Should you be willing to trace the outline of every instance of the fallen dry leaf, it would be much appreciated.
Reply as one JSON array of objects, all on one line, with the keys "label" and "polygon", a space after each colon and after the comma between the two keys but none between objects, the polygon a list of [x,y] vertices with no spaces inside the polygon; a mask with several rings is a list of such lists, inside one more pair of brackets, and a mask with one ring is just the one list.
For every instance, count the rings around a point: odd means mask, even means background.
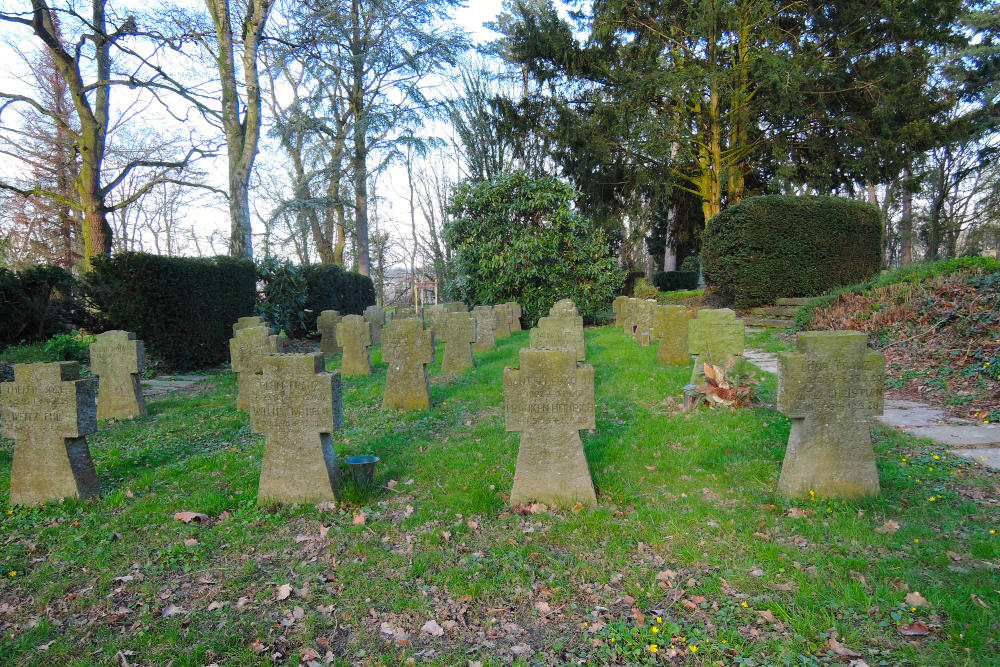
[{"label": "fallen dry leaf", "polygon": [[388,489],[396,489],[398,485],[398,481],[393,479],[390,479],[387,484]]},{"label": "fallen dry leaf", "polygon": [[552,613],[551,607],[546,601],[540,601],[535,603],[534,607],[542,616],[546,616]]},{"label": "fallen dry leaf", "polygon": [[189,523],[193,521],[206,521],[210,518],[202,513],[186,511],[173,514],[173,519],[181,521],[184,523]]},{"label": "fallen dry leaf", "polygon": [[797,519],[804,518],[814,513],[814,511],[807,509],[805,510],[798,508],[793,507],[788,510],[785,515],[789,518]]},{"label": "fallen dry leaf", "polygon": [[861,654],[847,648],[839,641],[833,637],[829,637],[824,644],[824,647],[836,655],[842,657],[860,657]]},{"label": "fallen dry leaf", "polygon": [[773,613],[769,610],[758,610],[758,614],[761,619],[770,624],[775,625],[779,624],[779,621],[774,617]]},{"label": "fallen dry leaf", "polygon": [[750,575],[754,577],[763,577],[765,573],[762,569],[758,568],[754,568],[749,571]]},{"label": "fallen dry leaf", "polygon": [[185,613],[185,609],[181,607],[174,605],[168,605],[162,610],[161,616],[165,618]]},{"label": "fallen dry leaf", "polygon": [[677,572],[667,569],[657,573],[656,579],[660,581],[671,581],[677,577]]},{"label": "fallen dry leaf", "polygon": [[366,521],[366,514],[363,512],[359,512],[353,516],[352,521],[353,525],[364,525]]},{"label": "fallen dry leaf", "polygon": [[193,538],[189,538],[184,540],[183,544],[185,545],[183,546],[193,546],[197,544],[198,544],[198,540]]},{"label": "fallen dry leaf", "polygon": [[291,595],[293,588],[292,584],[287,583],[278,586],[276,596],[279,601],[287,599]]},{"label": "fallen dry leaf", "polygon": [[900,625],[897,629],[900,634],[904,636],[926,636],[930,631],[927,625],[922,621],[918,620],[911,624],[907,625]]},{"label": "fallen dry leaf", "polygon": [[217,609],[221,609],[225,607],[227,603],[226,602],[212,601],[208,606],[207,611],[212,611]]},{"label": "fallen dry leaf", "polygon": [[970,594],[970,598],[971,598],[973,602],[983,607],[983,608],[990,609],[989,605],[986,604],[983,600],[973,593],[974,594]]},{"label": "fallen dry leaf", "polygon": [[636,625],[640,627],[645,627],[645,616],[641,613],[637,607],[633,607],[631,612],[636,621]]},{"label": "fallen dry leaf", "polygon": [[905,597],[906,604],[915,607],[928,607],[932,606],[927,599],[915,590],[914,592],[908,593]]},{"label": "fallen dry leaf", "polygon": [[883,534],[889,534],[897,532],[900,528],[900,524],[892,520],[888,520],[881,526],[875,529],[875,532]]},{"label": "fallen dry leaf", "polygon": [[577,502],[571,509],[571,510],[573,514],[578,514],[583,511],[584,507],[581,502]]},{"label": "fallen dry leaf", "polygon": [[414,511],[414,508],[410,505],[406,505],[404,513],[404,517],[408,517],[412,515]]},{"label": "fallen dry leaf", "polygon": [[952,560],[957,562],[962,560],[962,556],[959,554],[955,552],[951,551],[947,551],[946,553],[948,557]]},{"label": "fallen dry leaf", "polygon": [[432,619],[423,624],[420,631],[426,633],[432,636],[439,637],[444,634],[444,629],[438,624],[436,620]]}]

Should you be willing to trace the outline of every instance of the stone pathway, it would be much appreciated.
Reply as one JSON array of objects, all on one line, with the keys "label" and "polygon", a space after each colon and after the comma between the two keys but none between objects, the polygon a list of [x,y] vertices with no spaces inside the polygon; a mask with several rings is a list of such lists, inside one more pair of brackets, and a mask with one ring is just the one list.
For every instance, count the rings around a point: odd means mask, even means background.
[{"label": "stone pathway", "polygon": [[[1000,470],[1000,425],[977,424],[948,416],[945,411],[927,404],[907,400],[885,399],[885,413],[878,418],[882,423],[899,429],[916,437],[926,438],[951,447],[954,454],[976,460],[992,468]],[[764,372],[777,373],[777,354],[747,348],[744,353],[745,358]]]},{"label": "stone pathway", "polygon": [[144,396],[147,399],[159,397],[175,391],[187,389],[209,377],[205,375],[176,375],[174,376],[161,376],[155,379],[147,380],[142,380],[141,384]]}]

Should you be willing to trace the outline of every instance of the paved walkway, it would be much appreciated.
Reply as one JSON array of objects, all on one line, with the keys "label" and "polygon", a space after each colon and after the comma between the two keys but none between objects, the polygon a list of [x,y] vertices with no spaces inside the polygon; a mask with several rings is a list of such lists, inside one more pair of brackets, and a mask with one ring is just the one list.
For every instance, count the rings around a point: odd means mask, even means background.
[{"label": "paved walkway", "polygon": [[[883,423],[917,437],[926,438],[951,447],[954,454],[974,459],[990,467],[1000,470],[1000,425],[984,425],[950,417],[945,411],[927,404],[907,400],[885,399],[885,413],[877,418]],[[745,358],[762,370],[771,373],[777,373],[777,354],[749,349],[744,352]]]},{"label": "paved walkway", "polygon": [[209,377],[205,375],[177,375],[173,376],[161,376],[155,379],[141,381],[142,388],[144,397],[147,399],[159,397],[172,392],[186,389]]}]

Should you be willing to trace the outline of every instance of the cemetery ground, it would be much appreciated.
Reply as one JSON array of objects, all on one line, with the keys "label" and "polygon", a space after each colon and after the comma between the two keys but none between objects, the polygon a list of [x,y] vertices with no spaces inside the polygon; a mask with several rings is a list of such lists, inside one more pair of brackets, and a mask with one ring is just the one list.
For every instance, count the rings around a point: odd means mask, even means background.
[{"label": "cemetery ground", "polygon": [[6,509],[13,445],[0,445],[0,654],[5,664],[403,664],[428,661],[444,664],[662,663],[772,665],[848,664],[979,665],[1000,663],[1000,477],[938,446],[880,427],[873,433],[883,494],[865,501],[785,500],[774,493],[790,422],[774,409],[776,378],[766,375],[754,410],[678,410],[691,367],[656,365],[656,345],[643,348],[614,326],[586,329],[587,360],[596,370],[597,429],[581,435],[600,501],[596,509],[507,506],[520,434],[504,432],[501,376],[528,340],[527,330],[499,340],[497,350],[476,353],[476,368],[453,377],[439,375],[443,346],[430,367],[432,409],[396,414],[380,410],[385,373],[379,347],[372,348],[373,376],[343,379],[344,429],[333,435],[339,457],[373,453],[381,457],[375,490],[359,491],[344,473],[339,505],[259,506],[255,502],[263,439],[250,433],[246,414],[235,411],[236,377],[224,370],[204,382],[205,391],[173,394],[149,401],[147,417],[106,424],[89,440],[104,496],[98,500]]}]

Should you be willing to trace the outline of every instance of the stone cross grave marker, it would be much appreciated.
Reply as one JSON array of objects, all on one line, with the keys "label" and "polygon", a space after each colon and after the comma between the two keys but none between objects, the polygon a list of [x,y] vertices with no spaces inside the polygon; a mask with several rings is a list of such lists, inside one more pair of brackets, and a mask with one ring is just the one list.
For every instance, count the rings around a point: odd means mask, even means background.
[{"label": "stone cross grave marker", "polygon": [[509,306],[512,318],[511,321],[511,331],[521,331],[522,329],[520,319],[522,316],[522,310],[520,305],[516,302],[511,301],[507,305]]},{"label": "stone cross grave marker", "polygon": [[641,343],[643,334],[651,336],[653,328],[656,309],[658,304],[655,300],[637,300],[632,309],[632,333],[635,340]]},{"label": "stone cross grave marker", "polygon": [[372,343],[372,325],[361,316],[357,315],[346,315],[338,325],[337,336],[342,345],[343,353],[340,374],[345,377],[353,376],[372,375],[369,347]]},{"label": "stone cross grave marker", "polygon": [[441,369],[442,373],[457,373],[474,366],[472,346],[476,339],[476,319],[468,313],[454,312],[456,313],[447,313],[443,316],[440,328],[440,337],[445,343],[444,353]]},{"label": "stone cross grave marker", "polygon": [[473,350],[480,351],[495,349],[496,324],[497,318],[490,306],[475,306],[473,312],[476,322],[477,339],[473,345]]},{"label": "stone cross grave marker", "polygon": [[737,356],[742,355],[744,348],[744,322],[736,317],[735,312],[730,309],[702,309],[688,324],[688,353],[694,357],[692,373],[690,384],[704,384],[704,364],[707,360],[707,352],[709,352],[714,363],[722,365],[729,355]]},{"label": "stone cross grave marker", "polygon": [[494,305],[493,310],[497,322],[495,334],[495,338],[504,338],[511,336],[511,327],[512,313],[510,308],[506,304]]},{"label": "stone cross grave marker", "polygon": [[448,312],[468,312],[468,306],[463,302],[455,301],[457,302],[447,302],[444,304]]},{"label": "stone cross grave marker", "polygon": [[442,317],[448,312],[444,304],[434,304],[423,307],[424,318],[427,328],[433,330],[437,336],[442,323]]},{"label": "stone cross grave marker", "polygon": [[383,344],[383,357],[388,366],[383,402],[383,409],[428,409],[430,405],[429,380],[426,365],[433,362],[435,350],[433,332],[425,330],[421,321],[414,318],[400,320],[393,319],[386,331]]},{"label": "stone cross grave marker", "polygon": [[626,313],[626,309],[629,298],[623,295],[622,295],[615,298],[613,302],[613,309],[615,316],[615,322],[613,326],[625,328]]},{"label": "stone cross grave marker", "polygon": [[260,316],[247,316],[238,318],[237,322],[233,324],[233,330],[234,336],[239,329],[258,327],[269,327],[268,323]]},{"label": "stone cross grave marker", "polygon": [[321,335],[320,349],[328,359],[342,353],[342,346],[337,337],[337,328],[343,318],[337,310],[323,310],[317,319],[317,328]]},{"label": "stone cross grave marker", "polygon": [[98,382],[94,379],[80,379],[79,362],[15,364],[13,382],[0,383],[0,420],[4,436],[15,441],[10,480],[10,504],[35,505],[54,500],[95,496],[99,494],[99,485],[86,437],[97,430],[95,390]]},{"label": "stone cross grave marker", "polygon": [[413,307],[411,306],[406,306],[402,307],[397,307],[392,316],[392,320],[405,319],[418,319],[423,321],[422,314]]},{"label": "stone cross grave marker", "polygon": [[678,305],[663,305],[656,308],[653,323],[653,339],[658,341],[657,362],[665,364],[686,364],[690,359],[687,340],[690,314],[686,307]]},{"label": "stone cross grave marker", "polygon": [[237,373],[238,386],[237,405],[239,410],[249,410],[248,395],[248,378],[261,369],[261,361],[264,355],[281,352],[281,343],[279,337],[271,333],[270,329],[263,326],[239,329],[235,332],[235,336],[230,341],[231,364],[233,372]]},{"label": "stone cross grave marker", "polygon": [[570,348],[574,350],[576,361],[583,362],[586,358],[586,347],[584,337],[583,318],[579,316],[560,315],[540,318],[536,326],[529,331],[530,348]]},{"label": "stone cross grave marker", "polygon": [[91,372],[99,377],[97,415],[97,419],[118,418],[129,418],[146,414],[146,406],[140,382],[140,375],[144,370],[144,347],[142,341],[137,340],[133,332],[114,330],[99,334],[90,347],[90,358]]},{"label": "stone cross grave marker", "polygon": [[386,315],[384,309],[376,305],[366,307],[363,318],[371,324],[371,339],[373,345],[381,344],[383,329],[386,323]]},{"label": "stone cross grave marker", "polygon": [[591,365],[577,366],[575,350],[567,348],[536,349],[523,347],[519,353],[520,369],[504,368],[504,393],[506,430],[522,432],[510,502],[515,505],[538,501],[558,505],[596,505],[596,495],[578,430],[595,428],[594,369]]},{"label": "stone cross grave marker", "polygon": [[885,356],[868,349],[866,334],[854,331],[810,331],[797,334],[797,350],[781,352],[778,359],[779,371],[778,410],[793,420],[778,485],[779,493],[789,497],[805,497],[811,491],[823,498],[855,498],[878,495],[880,487],[870,433],[871,418],[883,413]]},{"label": "stone cross grave marker", "polygon": [[578,310],[574,302],[570,299],[563,299],[556,302],[549,311],[549,317],[578,317],[579,315]]},{"label": "stone cross grave marker", "polygon": [[313,503],[336,499],[339,473],[331,434],[342,427],[341,383],[339,373],[324,373],[325,361],[323,353],[316,352],[305,354],[270,354],[261,358],[261,374],[253,374],[249,379],[251,429],[266,436],[258,491],[258,503]]}]

